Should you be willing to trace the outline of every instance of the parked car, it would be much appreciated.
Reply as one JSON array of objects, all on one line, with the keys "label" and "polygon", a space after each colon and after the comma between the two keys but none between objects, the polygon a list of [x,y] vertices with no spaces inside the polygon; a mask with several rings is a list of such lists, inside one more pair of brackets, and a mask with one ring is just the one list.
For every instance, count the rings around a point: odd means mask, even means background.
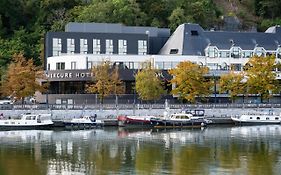
[{"label": "parked car", "polygon": [[0,100],[0,105],[7,105],[12,104],[14,103],[10,100]]}]

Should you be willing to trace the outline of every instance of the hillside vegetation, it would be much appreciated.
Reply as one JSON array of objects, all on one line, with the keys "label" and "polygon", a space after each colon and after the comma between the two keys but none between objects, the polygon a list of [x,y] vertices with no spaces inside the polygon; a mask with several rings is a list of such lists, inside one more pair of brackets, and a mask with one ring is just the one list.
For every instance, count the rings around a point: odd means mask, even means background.
[{"label": "hillside vegetation", "polygon": [[240,20],[242,24],[241,30],[247,30],[253,26],[262,32],[269,26],[281,23],[281,12],[278,7],[281,7],[281,0],[185,0],[39,0],[0,0],[0,77],[4,76],[6,67],[10,63],[12,55],[16,53],[22,52],[25,57],[34,59],[35,65],[42,65],[43,61],[44,35],[47,31],[63,31],[66,23],[75,21],[78,22],[96,22],[119,23],[126,25],[149,26],[168,27],[174,30],[180,24],[189,22],[198,23],[205,29],[216,28],[223,25],[222,16],[237,16]]}]

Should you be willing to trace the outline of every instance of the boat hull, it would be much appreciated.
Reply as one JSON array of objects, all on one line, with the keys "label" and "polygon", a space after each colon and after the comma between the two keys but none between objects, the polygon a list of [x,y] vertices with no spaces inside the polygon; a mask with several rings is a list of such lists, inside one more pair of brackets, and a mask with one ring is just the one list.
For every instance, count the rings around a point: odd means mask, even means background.
[{"label": "boat hull", "polygon": [[265,125],[276,124],[280,124],[281,122],[281,118],[280,116],[268,115],[242,115],[239,117],[231,117],[232,120],[235,124],[240,125]]},{"label": "boat hull", "polygon": [[151,124],[150,119],[151,117],[150,116],[148,117],[130,116],[118,116],[118,126],[122,127],[131,128],[147,128],[154,127]]},{"label": "boat hull", "polygon": [[49,129],[53,128],[53,124],[48,124],[44,125],[0,125],[0,130],[29,130],[33,129],[31,130],[35,129],[37,130],[38,129]]},{"label": "boat hull", "polygon": [[204,119],[193,120],[185,121],[179,121],[169,120],[155,119],[151,119],[151,125],[155,128],[187,128],[198,127],[202,127],[207,125]]},{"label": "boat hull", "polygon": [[64,127],[67,129],[89,129],[93,128],[102,127],[103,125],[98,123],[92,122],[94,123],[79,123],[67,122],[63,122]]}]

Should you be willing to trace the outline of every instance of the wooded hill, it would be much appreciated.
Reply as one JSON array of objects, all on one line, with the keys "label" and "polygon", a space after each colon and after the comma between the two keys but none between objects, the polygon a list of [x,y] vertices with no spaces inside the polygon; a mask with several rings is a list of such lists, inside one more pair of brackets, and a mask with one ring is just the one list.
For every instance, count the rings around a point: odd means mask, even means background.
[{"label": "wooded hill", "polygon": [[241,22],[241,30],[247,30],[255,26],[259,31],[263,31],[271,25],[281,24],[281,12],[279,9],[281,6],[281,0],[185,0],[39,0],[0,0],[0,78],[4,75],[7,66],[10,62],[13,54],[22,52],[26,58],[33,58],[36,65],[42,65],[43,61],[44,35],[47,31],[63,31],[66,23],[75,21],[78,22],[96,22],[119,23],[126,25],[168,27],[173,30],[180,24],[189,22],[198,23],[205,29],[218,28],[223,25],[223,20],[222,16],[233,16],[238,18]]}]

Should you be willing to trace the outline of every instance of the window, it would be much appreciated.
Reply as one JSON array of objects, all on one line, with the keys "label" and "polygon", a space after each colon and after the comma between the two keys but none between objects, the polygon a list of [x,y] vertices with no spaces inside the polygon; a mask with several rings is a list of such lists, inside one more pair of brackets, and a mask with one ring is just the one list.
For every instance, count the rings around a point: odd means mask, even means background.
[{"label": "window", "polygon": [[269,117],[266,117],[266,120],[269,120]]},{"label": "window", "polygon": [[164,62],[155,62],[156,68],[159,69],[164,69]]},{"label": "window", "polygon": [[100,47],[101,49],[100,44],[100,39],[93,39],[93,54],[100,54]]},{"label": "window", "polygon": [[113,40],[109,39],[107,39],[106,42],[106,54],[113,54]]},{"label": "window", "polygon": [[241,48],[239,47],[232,47],[231,50],[231,57],[234,58],[241,58]]},{"label": "window", "polygon": [[243,57],[245,58],[249,58],[253,56],[253,51],[243,51]]},{"label": "window", "polygon": [[219,57],[222,58],[229,58],[230,56],[230,52],[228,51],[220,51],[219,53]]},{"label": "window", "polygon": [[68,38],[67,41],[67,53],[70,54],[74,54],[75,48],[75,40],[72,38]]},{"label": "window", "polygon": [[255,118],[258,120],[260,120],[260,117]]},{"label": "window", "polygon": [[76,69],[76,62],[71,62],[71,69]]},{"label": "window", "polygon": [[279,120],[279,117],[275,117],[275,120]]},{"label": "window", "polygon": [[265,56],[265,51],[263,47],[256,47],[254,50],[255,55],[260,56]]},{"label": "window", "polygon": [[141,55],[146,55],[147,53],[147,41],[145,40],[138,40],[138,54]]},{"label": "window", "polygon": [[231,64],[231,70],[236,71],[241,71],[242,67],[242,65],[240,64]]},{"label": "window", "polygon": [[249,118],[252,119],[252,117]]},{"label": "window", "polygon": [[59,56],[61,53],[62,49],[61,38],[53,38],[53,52],[52,56]]},{"label": "window", "polygon": [[87,64],[87,69],[91,69],[93,65],[92,61],[88,61]]},{"label": "window", "polygon": [[218,63],[207,63],[207,67],[211,70],[217,70],[218,68]]},{"label": "window", "polygon": [[88,39],[80,39],[80,53],[85,54],[89,53],[88,52],[88,44],[86,43],[88,43],[87,40]]},{"label": "window", "polygon": [[206,56],[209,57],[213,58],[218,57],[218,51],[217,47],[213,46],[208,46],[206,49]]},{"label": "window", "polygon": [[118,54],[127,54],[127,40],[118,40]]},{"label": "window", "polygon": [[64,70],[65,68],[65,63],[63,62],[59,62],[57,63],[56,64],[56,70]]},{"label": "window", "polygon": [[178,53],[178,49],[171,49],[170,52],[170,54],[177,54]]},{"label": "window", "polygon": [[193,36],[198,36],[198,34],[199,36],[198,31],[193,31],[192,29],[191,34]]}]

